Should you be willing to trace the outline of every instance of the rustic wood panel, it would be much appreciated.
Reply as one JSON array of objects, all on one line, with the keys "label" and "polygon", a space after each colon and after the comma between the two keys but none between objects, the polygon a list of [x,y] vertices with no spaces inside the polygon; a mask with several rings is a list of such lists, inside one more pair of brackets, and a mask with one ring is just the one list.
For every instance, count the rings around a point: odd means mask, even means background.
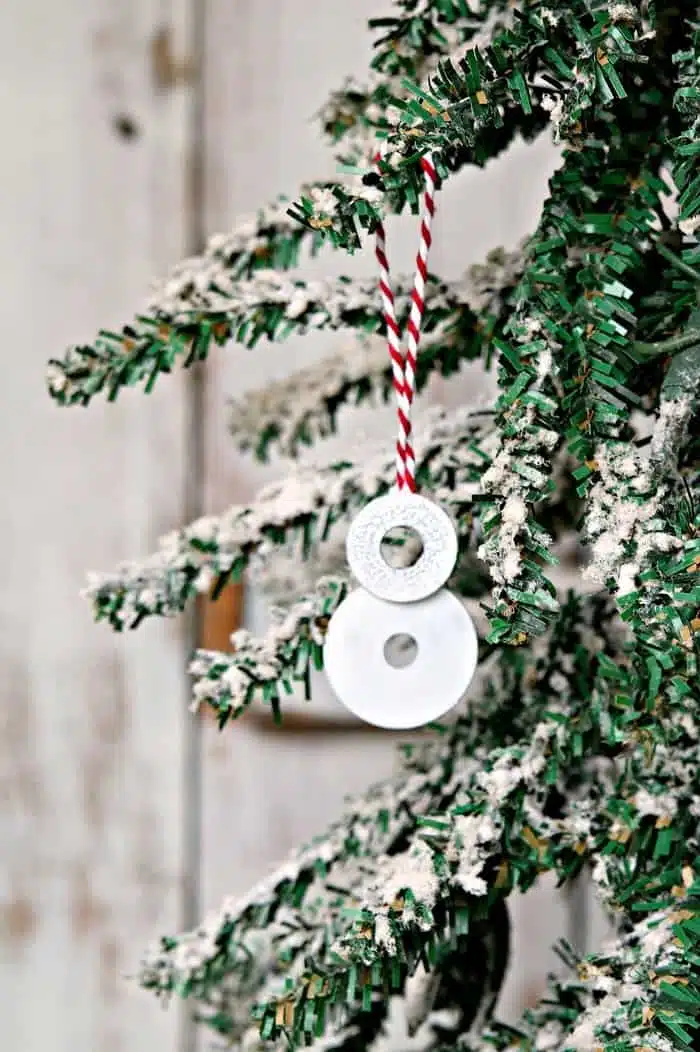
[{"label": "rustic wood panel", "polygon": [[178,1014],[161,1012],[154,1000],[125,981],[148,940],[180,924],[182,880],[183,746],[187,718],[182,627],[176,623],[148,625],[124,639],[93,623],[87,604],[78,597],[86,572],[150,551],[161,533],[180,524],[187,459],[183,378],[165,379],[151,399],[132,392],[110,407],[99,401],[87,411],[55,409],[43,386],[45,360],[71,342],[90,339],[99,327],[124,321],[143,298],[149,280],[185,252],[187,88],[159,85],[153,72],[154,39],[169,24],[177,46],[187,51],[187,0],[75,0],[69,3],[27,0],[3,7],[0,37],[0,121],[4,130],[3,191],[0,201],[0,265],[2,269],[0,424],[3,494],[0,504],[0,548],[3,553],[0,599],[0,967],[0,1047],[28,1052],[135,1052],[177,1048]]}]

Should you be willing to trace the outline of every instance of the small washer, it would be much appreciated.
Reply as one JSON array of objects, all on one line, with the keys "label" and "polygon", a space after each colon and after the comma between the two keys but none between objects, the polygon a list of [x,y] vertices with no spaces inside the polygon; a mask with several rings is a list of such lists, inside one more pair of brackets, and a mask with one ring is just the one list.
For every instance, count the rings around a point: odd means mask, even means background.
[{"label": "small washer", "polygon": [[[324,665],[329,682],[341,702],[356,716],[368,723],[386,729],[411,729],[439,719],[460,700],[472,680],[477,663],[478,641],[472,619],[460,600],[444,588],[426,599],[409,604],[394,604],[377,598],[360,587],[343,601],[330,620],[324,647]],[[416,659],[404,667],[395,667],[386,661],[384,645],[393,637],[402,634],[412,637],[417,645]]]},{"label": "small washer", "polygon": [[[346,543],[347,558],[350,568],[360,584],[378,598],[398,603],[412,602],[426,598],[444,586],[454,568],[458,552],[458,540],[456,530],[448,514],[435,503],[415,493],[395,491],[373,500],[363,508],[350,525]],[[388,532],[397,527],[408,527],[414,529],[420,537],[423,545],[422,553],[414,565],[402,568],[390,566],[383,557],[381,550],[382,541]]]}]

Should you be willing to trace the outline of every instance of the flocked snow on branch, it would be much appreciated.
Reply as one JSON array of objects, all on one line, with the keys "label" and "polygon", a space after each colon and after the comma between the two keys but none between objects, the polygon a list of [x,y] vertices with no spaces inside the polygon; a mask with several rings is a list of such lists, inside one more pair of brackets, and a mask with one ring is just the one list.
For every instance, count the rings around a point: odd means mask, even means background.
[{"label": "flocked snow on branch", "polygon": [[[612,756],[596,765],[594,782],[581,782],[579,766],[587,763],[566,725],[573,720],[584,738],[610,726],[604,715],[612,698],[596,671],[596,651],[600,654],[603,608],[592,598],[583,609],[575,600],[567,604],[559,629],[564,645],[549,645],[534,669],[512,667],[517,656],[504,653],[503,682],[484,692],[484,700],[454,728],[447,741],[432,747],[453,772],[429,770],[433,788],[426,796],[426,774],[411,774],[413,762],[409,754],[407,776],[388,792],[406,792],[407,808],[373,790],[359,809],[356,804],[330,836],[317,841],[239,904],[226,904],[201,930],[157,949],[145,964],[141,981],[167,991],[175,986],[204,1001],[211,975],[236,967],[235,947],[254,936],[259,917],[278,940],[276,960],[298,963],[291,988],[270,975],[276,997],[266,984],[261,1033],[269,1038],[302,1030],[312,1001],[314,1013],[362,998],[374,984],[374,965],[396,969],[398,979],[415,965],[420,947],[435,946],[470,915],[475,920],[514,885],[526,888],[543,868],[571,876],[599,843],[611,841],[622,848],[597,869],[595,878],[612,904],[630,887],[622,847],[644,829],[644,857],[658,850],[655,838],[669,845],[669,806],[676,811],[698,775],[688,763],[690,751],[659,752],[651,768],[647,794],[628,792],[637,782],[637,763],[650,768],[642,746],[635,752],[620,748],[621,765]],[[299,956],[300,935],[306,947],[318,928],[335,934],[316,966],[323,981],[317,981]],[[522,675],[523,697],[508,719],[493,720],[500,705],[507,705],[512,677]],[[380,849],[404,837],[403,822],[415,831],[403,853],[383,855]],[[563,813],[548,817],[547,796],[554,787],[566,802]],[[303,924],[277,924],[293,900]],[[357,899],[358,879],[364,889],[353,912],[339,908]],[[601,792],[609,798],[605,816],[596,799]],[[383,816],[400,822],[387,828]],[[611,635],[606,648],[620,646]]]},{"label": "flocked snow on branch", "polygon": [[[316,329],[354,328],[367,333],[374,333],[383,325],[375,281],[345,278],[304,282],[273,270],[258,270],[253,278],[242,280],[231,277],[228,269],[203,257],[191,261],[157,292],[144,313],[118,333],[101,332],[92,345],[71,347],[62,360],[51,361],[49,368],[50,393],[62,404],[87,404],[95,394],[103,392],[112,400],[122,387],[144,382],[146,391],[151,390],[159,375],[170,372],[175,364],[189,366],[207,357],[212,342],[221,345],[232,339],[252,348],[264,337],[280,341],[291,334]],[[460,310],[462,286],[451,286],[432,279],[426,285],[425,329],[427,333]],[[411,285],[397,281],[397,311],[407,315]]]},{"label": "flocked snow on branch", "polygon": [[399,124],[403,107],[411,96],[411,84],[420,84],[427,90],[430,78],[445,60],[459,61],[463,56],[467,45],[477,49],[486,46],[494,33],[513,26],[514,14],[512,4],[507,0],[492,0],[480,3],[475,9],[469,8],[460,0],[445,0],[436,8],[417,8],[413,0],[395,4],[394,15],[370,22],[370,28],[381,31],[375,43],[370,75],[366,85],[348,77],[341,87],[332,93],[318,114],[323,130],[333,144],[343,144],[340,156],[344,162],[368,164],[376,149],[377,140]]},{"label": "flocked snow on branch", "polygon": [[649,901],[626,934],[608,941],[600,951],[581,961],[568,952],[565,961],[578,972],[574,978],[551,980],[547,995],[512,1028],[492,1023],[479,1037],[469,1038],[462,1045],[466,1052],[493,1052],[493,1048],[585,1052],[606,1048],[637,1049],[649,1052],[675,1052],[693,1047],[693,1034],[697,1026],[692,1006],[700,994],[699,976],[694,960],[700,941],[700,882],[692,866],[683,866],[679,874],[679,884],[663,896],[651,887]]},{"label": "flocked snow on branch", "polygon": [[[386,400],[392,390],[386,343],[382,337],[358,338],[354,344],[344,346],[343,350],[291,375],[232,401],[230,409],[230,430],[237,446],[241,451],[253,450],[257,458],[265,459],[273,446],[283,455],[294,458],[302,446],[336,432],[338,410],[346,404],[359,404],[374,396]],[[440,347],[449,340],[437,329],[429,342]],[[425,363],[426,340],[421,349],[421,364]]]},{"label": "flocked snow on branch", "polygon": [[[638,115],[624,139],[613,125],[600,124],[596,138],[565,151],[562,167],[553,175],[538,227],[529,244],[522,280],[513,297],[520,305],[507,325],[500,347],[498,421],[501,445],[483,482],[494,498],[493,514],[485,517],[485,539],[482,552],[501,587],[492,616],[492,639],[520,643],[542,631],[553,614],[552,589],[539,564],[548,558],[550,539],[537,521],[536,506],[552,490],[552,454],[560,440],[564,419],[570,453],[579,461],[574,473],[582,493],[598,467],[593,454],[597,437],[609,442],[623,433],[632,407],[641,401],[631,388],[637,366],[633,351],[636,319],[630,300],[649,263],[640,248],[651,235],[662,209],[663,182],[653,170],[660,157],[660,145],[648,135],[649,114]],[[645,162],[634,163],[634,146],[644,151]]]},{"label": "flocked snow on branch", "polygon": [[[431,152],[441,177],[466,163],[482,164],[511,142],[516,129],[527,136],[538,133],[552,118],[558,138],[576,137],[587,110],[612,104],[627,94],[620,75],[624,69],[648,62],[654,33],[641,3],[616,4],[612,16],[607,4],[590,5],[586,0],[570,0],[566,4],[530,5],[519,11],[516,23],[493,32],[487,48],[469,48],[456,60],[443,60],[426,89],[414,85],[411,100],[396,100],[402,112],[401,123],[385,132],[380,184],[366,175],[359,186],[347,190],[338,186],[333,192],[334,200],[321,206],[305,196],[295,205],[293,214],[316,229],[322,229],[333,242],[352,251],[360,245],[358,228],[372,229],[381,217],[376,187],[384,189],[390,210],[397,211],[417,201],[421,180],[418,145],[421,152]],[[557,34],[557,48],[548,47],[553,28]]]},{"label": "flocked snow on branch", "polygon": [[673,56],[678,68],[679,84],[674,100],[674,104],[682,117],[684,126],[682,133],[674,140],[674,177],[679,193],[679,228],[688,239],[700,231],[700,159],[697,146],[700,130],[700,69],[697,61],[700,50],[700,20],[696,9],[692,26],[692,34],[687,47]]},{"label": "flocked snow on branch", "polygon": [[305,682],[307,698],[310,697],[310,671],[323,667],[323,644],[329,619],[348,592],[348,582],[342,578],[322,578],[311,595],[300,599],[285,608],[277,608],[270,611],[270,625],[262,638],[256,638],[244,629],[236,631],[231,640],[235,651],[231,654],[202,650],[198,651],[188,669],[195,680],[193,710],[206,703],[217,715],[220,726],[237,717],[256,699],[269,703],[276,717],[280,714],[280,696],[292,694],[296,683]]},{"label": "flocked snow on branch", "polygon": [[[373,396],[386,400],[393,392],[390,362],[384,337],[361,338],[341,352],[234,402],[231,411],[231,430],[241,450],[253,449],[258,457],[264,458],[273,444],[285,455],[296,456],[300,446],[335,432],[338,410],[346,404],[358,404]],[[506,252],[499,249],[491,252],[482,263],[470,267],[463,283],[464,307],[422,339],[417,368],[417,385],[419,392],[434,371],[449,377],[465,362],[479,357],[488,362],[494,350],[494,339],[508,313],[511,294],[521,273],[523,262],[522,251]]]},{"label": "flocked snow on branch", "polygon": [[[547,868],[570,878],[589,856],[599,855],[593,877],[609,907],[621,907],[650,880],[647,867],[656,856],[666,858],[667,879],[678,878],[677,901],[689,891],[685,855],[697,852],[697,820],[687,808],[696,791],[697,725],[678,710],[668,728],[677,743],[649,754],[643,743],[617,741],[609,716],[615,705],[615,682],[607,678],[608,667],[623,641],[610,634],[602,650],[600,632],[610,614],[594,599],[567,602],[558,627],[562,646],[551,640],[534,668],[518,665],[515,653],[502,652],[502,676],[442,742],[408,760],[408,772],[350,807],[343,821],[238,903],[227,903],[196,932],[164,943],[144,963],[142,983],[163,991],[177,988],[206,1007],[209,984],[240,968],[239,950],[266,932],[274,943],[279,972],[269,971],[261,986],[248,990],[248,1002],[257,1002],[263,1038],[299,1038],[310,1022],[318,1035],[338,1016],[338,1006],[357,1013],[388,968],[399,988],[424,954],[436,968],[438,947],[493,911],[495,902],[515,886],[525,889]],[[583,1037],[604,1027],[642,1030],[656,1015],[660,985],[642,970],[652,960],[683,968],[681,954],[662,955],[658,934],[654,942],[632,937],[610,951],[610,991],[638,983],[638,997],[605,1002],[582,995],[565,1016],[553,1011],[546,1027],[573,1042],[550,1047],[584,1049]],[[580,777],[590,763],[580,745],[601,732],[612,748],[607,759],[597,759],[587,779]],[[626,846],[636,844],[637,870],[631,881]],[[514,675],[524,693],[509,711]],[[397,853],[389,848],[405,838],[412,829],[406,848]],[[605,952],[589,965],[589,976],[606,960]],[[560,799],[556,814],[551,813],[550,791]],[[603,843],[615,846],[605,856],[598,853]],[[640,790],[639,771],[645,770],[645,790]]]},{"label": "flocked snow on branch", "polygon": [[[141,561],[124,564],[111,574],[92,575],[85,593],[98,619],[106,619],[117,630],[134,627],[149,615],[171,616],[182,610],[190,597],[238,578],[253,557],[264,558],[265,552],[287,544],[295,557],[308,557],[315,545],[327,539],[332,528],[393,484],[394,461],[385,447],[378,455],[357,463],[339,462],[323,469],[304,468],[266,487],[252,506],[234,506],[220,516],[207,516],[163,538],[158,553]],[[425,424],[417,423],[417,476],[434,498],[463,519],[460,528],[464,544],[474,531],[470,511],[492,438],[489,428],[490,416],[480,411],[426,414]]]},{"label": "flocked snow on branch", "polygon": [[692,414],[692,399],[686,395],[676,400],[663,402],[650,444],[639,451],[624,443],[601,446],[596,453],[598,480],[591,492],[591,504],[586,527],[592,542],[592,561],[585,571],[588,576],[612,588],[621,596],[636,592],[641,578],[655,556],[679,552],[683,547],[683,539],[674,532],[674,516],[667,514],[677,502],[679,494],[685,499],[676,467],[679,448],[683,443]]},{"label": "flocked snow on branch", "polygon": [[[326,897],[322,872],[337,874],[344,867],[372,867],[372,857],[400,841],[413,826],[415,816],[433,809],[450,791],[455,745],[462,755],[461,735],[455,731],[442,740],[429,741],[412,749],[405,762],[411,776],[402,771],[382,784],[373,786],[364,795],[348,803],[344,814],[326,833],[301,850],[241,899],[224,902],[220,911],[213,912],[197,931],[154,947],[144,962],[140,981],[162,992],[178,987],[207,1003],[207,972],[218,967],[222,975],[237,978],[240,970],[235,947],[268,938],[262,928],[271,929],[273,938],[285,938],[293,945],[295,929],[294,910],[300,910],[318,925],[323,910],[317,896]],[[335,886],[342,888],[344,879],[337,877]],[[250,1018],[243,1019],[246,1030],[250,1027]],[[248,990],[248,1005],[255,988]],[[294,946],[293,961],[300,951]]]}]

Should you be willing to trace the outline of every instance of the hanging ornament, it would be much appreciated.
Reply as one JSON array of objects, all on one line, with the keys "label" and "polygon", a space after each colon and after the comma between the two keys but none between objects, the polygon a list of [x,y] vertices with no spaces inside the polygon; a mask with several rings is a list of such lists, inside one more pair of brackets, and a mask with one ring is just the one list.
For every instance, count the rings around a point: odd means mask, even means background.
[{"label": "hanging ornament", "polygon": [[[380,288],[397,404],[396,489],[370,502],[350,525],[346,547],[349,566],[360,585],[342,603],[329,621],[324,648],[324,665],[330,683],[337,696],[351,712],[372,725],[389,729],[413,729],[440,718],[460,700],[472,679],[477,664],[478,642],[473,623],[462,602],[444,587],[456,563],[459,542],[453,522],[440,506],[416,493],[415,462],[412,440],[412,406],[415,394],[417,353],[425,304],[425,285],[434,206],[436,173],[430,156],[421,160],[425,182],[418,254],[403,352],[390,280],[383,223],[377,227],[376,255],[380,271]],[[383,555],[383,547],[397,528],[408,529],[420,539],[421,553],[410,565],[392,566]]]}]

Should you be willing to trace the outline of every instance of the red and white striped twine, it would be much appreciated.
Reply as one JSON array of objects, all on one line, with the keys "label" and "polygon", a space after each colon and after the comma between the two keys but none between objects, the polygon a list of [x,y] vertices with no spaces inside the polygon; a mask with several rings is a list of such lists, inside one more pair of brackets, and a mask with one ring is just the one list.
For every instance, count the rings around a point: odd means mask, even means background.
[{"label": "red and white striped twine", "polygon": [[427,261],[432,239],[431,229],[435,208],[435,187],[437,174],[429,154],[420,160],[425,179],[419,241],[409,317],[405,338],[405,353],[402,349],[401,335],[396,318],[394,295],[391,287],[384,225],[380,222],[376,231],[376,256],[380,271],[380,289],[387,332],[388,345],[393,369],[393,384],[397,400],[398,432],[396,447],[396,483],[399,490],[405,488],[411,492],[416,492],[415,459],[412,441],[412,406],[415,393],[417,355],[425,304],[425,285],[427,274]]}]

